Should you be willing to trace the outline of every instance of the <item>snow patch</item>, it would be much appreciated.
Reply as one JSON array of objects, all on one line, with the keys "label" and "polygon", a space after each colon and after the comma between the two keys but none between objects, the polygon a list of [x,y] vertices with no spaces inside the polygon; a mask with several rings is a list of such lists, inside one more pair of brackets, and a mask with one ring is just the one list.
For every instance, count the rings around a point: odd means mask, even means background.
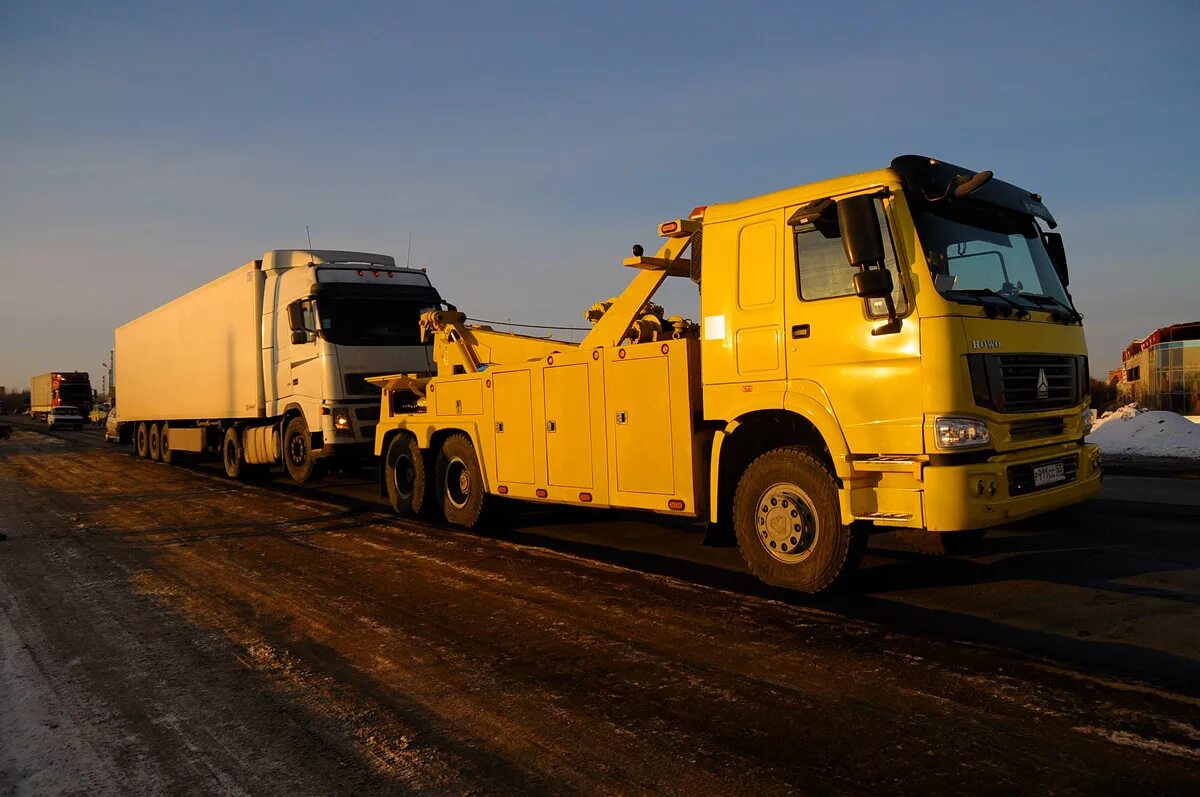
[{"label": "snow patch", "polygon": [[1200,426],[1179,414],[1163,411],[1149,411],[1133,403],[1101,416],[1095,423],[1087,440],[1100,446],[1104,454],[1122,456],[1166,457],[1200,459]]}]

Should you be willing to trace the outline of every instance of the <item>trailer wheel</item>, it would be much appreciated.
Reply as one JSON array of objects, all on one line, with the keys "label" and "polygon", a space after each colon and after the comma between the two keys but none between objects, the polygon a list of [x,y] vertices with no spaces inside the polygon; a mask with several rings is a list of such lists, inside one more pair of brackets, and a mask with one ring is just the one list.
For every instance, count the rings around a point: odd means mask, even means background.
[{"label": "trailer wheel", "polygon": [[309,482],[320,476],[321,472],[320,464],[312,455],[310,430],[303,416],[297,416],[289,420],[285,427],[283,441],[283,462],[290,476],[295,482],[302,484]]},{"label": "trailer wheel", "polygon": [[148,450],[149,458],[153,461],[161,461],[161,424],[155,423],[149,425],[148,444]]},{"label": "trailer wheel", "polygon": [[149,434],[146,422],[139,422],[136,427],[135,436],[135,448],[137,456],[144,458],[149,454],[148,441]]},{"label": "trailer wheel", "polygon": [[225,473],[229,478],[240,479],[245,475],[246,467],[243,460],[242,442],[239,430],[235,427],[229,427],[225,432],[222,443],[222,456]]},{"label": "trailer wheel", "polygon": [[860,537],[852,527],[842,524],[836,484],[833,476],[820,461],[803,448],[787,447],[766,452],[752,462],[739,481],[733,506],[734,526],[740,550],[751,571],[766,583],[810,593],[820,592],[831,587],[855,567],[861,550]]},{"label": "trailer wheel", "polygon": [[386,453],[384,472],[385,484],[390,502],[395,512],[402,517],[415,518],[428,513],[434,502],[427,452],[421,450],[415,437],[406,433],[399,433],[392,439]]},{"label": "trailer wheel", "polygon": [[169,446],[169,427],[165,421],[160,425],[159,438],[159,448],[161,461],[166,464],[171,464],[173,458],[173,454]]},{"label": "trailer wheel", "polygon": [[443,516],[449,523],[471,529],[478,523],[484,511],[486,500],[481,470],[473,445],[465,434],[458,433],[450,436],[443,443],[438,453],[436,463],[437,488]]}]

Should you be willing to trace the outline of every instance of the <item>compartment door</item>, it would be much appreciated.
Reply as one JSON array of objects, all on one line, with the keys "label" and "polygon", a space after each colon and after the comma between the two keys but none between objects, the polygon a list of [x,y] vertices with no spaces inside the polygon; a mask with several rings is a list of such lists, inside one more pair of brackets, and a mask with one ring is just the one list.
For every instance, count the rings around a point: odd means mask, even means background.
[{"label": "compartment door", "polygon": [[493,395],[494,405],[495,431],[496,482],[534,484],[534,448],[533,443],[531,375],[528,370],[494,373],[492,377],[494,385]]},{"label": "compartment door", "polygon": [[608,426],[615,456],[616,490],[624,492],[670,495],[675,493],[672,439],[672,419],[667,358],[658,356],[609,361]]},{"label": "compartment door", "polygon": [[580,364],[547,367],[544,371],[547,467],[548,473],[548,484],[553,486],[592,488],[592,459],[590,398],[588,365]]}]

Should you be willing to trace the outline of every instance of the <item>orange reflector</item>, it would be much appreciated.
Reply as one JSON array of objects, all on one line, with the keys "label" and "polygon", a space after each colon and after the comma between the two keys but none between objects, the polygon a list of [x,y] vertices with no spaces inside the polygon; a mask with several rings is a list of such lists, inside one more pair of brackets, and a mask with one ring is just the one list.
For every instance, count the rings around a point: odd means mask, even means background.
[{"label": "orange reflector", "polygon": [[750,385],[742,385],[741,390],[746,393],[752,392],[754,386]]},{"label": "orange reflector", "polygon": [[626,350],[623,348],[618,351],[618,357],[621,359],[625,359],[626,355]]},{"label": "orange reflector", "polygon": [[546,498],[548,494],[546,489],[542,488],[538,488],[535,492],[536,496],[540,498]]},{"label": "orange reflector", "polygon": [[689,215],[689,220],[702,220],[708,206],[698,206],[693,209]]},{"label": "orange reflector", "polygon": [[679,229],[679,225],[678,221],[669,221],[661,224],[659,230],[660,235],[663,236],[668,235],[675,232]]},{"label": "orange reflector", "polygon": [[579,499],[581,502],[588,503],[592,502],[592,494],[585,492],[580,492],[579,495]]},{"label": "orange reflector", "polygon": [[668,508],[675,511],[682,511],[685,507],[685,502],[679,499],[672,499],[668,501]]},{"label": "orange reflector", "polygon": [[330,408],[324,406],[320,408],[320,414],[323,415],[329,415],[332,413],[331,412]]},{"label": "orange reflector", "polygon": [[664,355],[669,353],[669,345],[665,343],[661,345],[661,351]]},{"label": "orange reflector", "polygon": [[504,485],[499,485],[497,488],[497,492],[502,495],[508,494],[509,490],[508,486]]}]

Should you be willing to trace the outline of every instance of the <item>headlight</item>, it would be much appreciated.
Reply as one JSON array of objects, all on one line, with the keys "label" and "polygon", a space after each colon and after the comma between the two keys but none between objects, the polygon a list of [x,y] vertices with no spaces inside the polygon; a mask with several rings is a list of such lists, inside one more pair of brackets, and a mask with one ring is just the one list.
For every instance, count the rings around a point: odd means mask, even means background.
[{"label": "headlight", "polygon": [[1090,433],[1093,427],[1096,416],[1096,411],[1090,408],[1084,412],[1082,418],[1083,432],[1085,436]]},{"label": "headlight", "polygon": [[351,422],[348,410],[344,408],[335,408],[332,412],[333,425],[336,431],[351,431]]},{"label": "headlight", "polygon": [[935,421],[935,435],[937,446],[943,449],[956,449],[980,446],[990,444],[992,439],[985,423],[981,421],[967,418],[953,417],[937,417]]}]

